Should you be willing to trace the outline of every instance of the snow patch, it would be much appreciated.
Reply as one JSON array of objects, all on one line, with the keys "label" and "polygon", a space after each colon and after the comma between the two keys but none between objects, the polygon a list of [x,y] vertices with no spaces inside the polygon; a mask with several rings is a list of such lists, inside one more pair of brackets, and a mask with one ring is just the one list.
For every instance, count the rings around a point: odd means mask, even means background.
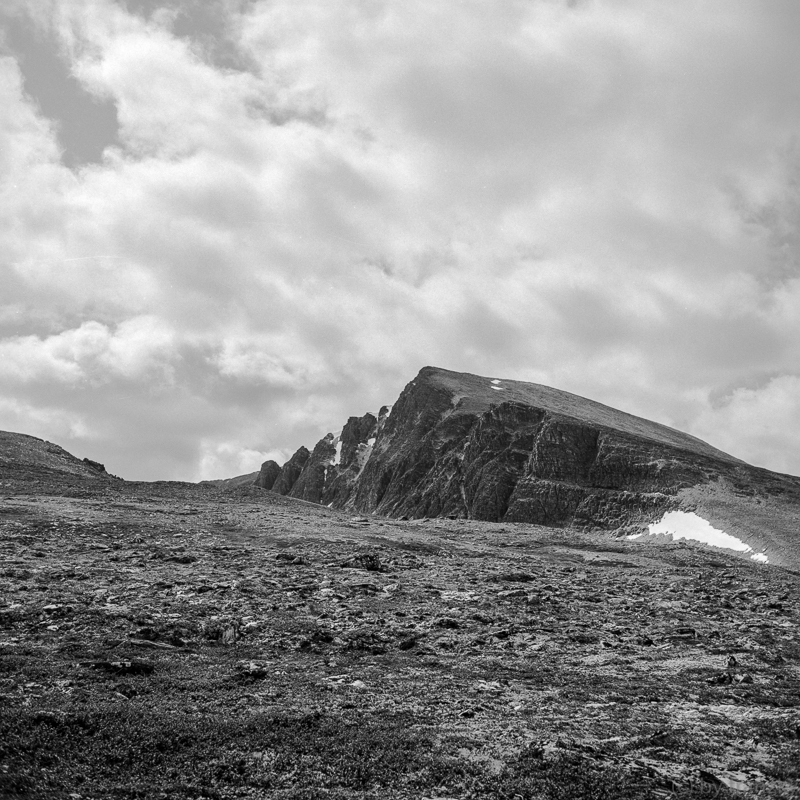
[{"label": "snow patch", "polygon": [[[744,553],[753,553],[752,548],[740,539],[713,527],[709,522],[693,512],[671,511],[665,513],[660,522],[648,525],[649,534],[642,533],[630,535],[627,539],[638,539],[646,535],[668,535],[674,540],[686,539],[699,542],[710,546],[728,549]],[[752,554],[751,559],[764,563],[768,563],[768,559],[765,553]]]},{"label": "snow patch", "polygon": [[367,440],[367,443],[370,448],[373,447],[376,441],[376,437],[372,437]]},{"label": "snow patch", "polygon": [[334,458],[331,464],[338,466],[341,462],[341,457],[342,445],[341,434],[334,439],[336,449]]},{"label": "snow patch", "polygon": [[504,389],[505,388],[493,385],[489,388],[500,391],[504,391]]},{"label": "snow patch", "polygon": [[501,383],[502,382],[498,379],[495,379],[491,380],[491,382],[492,384],[497,385]]}]

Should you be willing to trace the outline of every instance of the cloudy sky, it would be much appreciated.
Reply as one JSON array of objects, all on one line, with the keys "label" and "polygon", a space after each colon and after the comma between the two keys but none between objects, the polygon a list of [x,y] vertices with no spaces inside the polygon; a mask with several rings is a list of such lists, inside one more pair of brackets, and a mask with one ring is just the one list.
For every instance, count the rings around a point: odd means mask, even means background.
[{"label": "cloudy sky", "polygon": [[549,384],[679,428],[752,463],[800,475],[800,4],[794,0],[402,0],[1,0],[0,19],[0,428],[48,438],[128,479],[201,479],[246,473],[340,427],[347,417],[390,403],[423,365]]}]

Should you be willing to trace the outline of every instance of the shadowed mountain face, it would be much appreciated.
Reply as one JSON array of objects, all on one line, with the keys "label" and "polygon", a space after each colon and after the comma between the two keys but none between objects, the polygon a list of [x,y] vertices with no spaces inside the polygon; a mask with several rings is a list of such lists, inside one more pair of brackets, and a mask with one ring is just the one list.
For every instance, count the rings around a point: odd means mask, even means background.
[{"label": "shadowed mountain face", "polygon": [[385,425],[350,500],[358,509],[413,516],[454,516],[494,521],[505,520],[544,524],[613,527],[640,521],[670,506],[678,489],[708,480],[721,466],[733,470],[739,462],[693,437],[570,394],[534,384],[495,380],[426,367],[404,390]]},{"label": "shadowed mountain face", "polygon": [[757,546],[766,543],[776,513],[789,528],[800,505],[800,479],[752,467],[692,436],[569,393],[531,383],[493,379],[426,366],[405,388],[394,406],[377,417],[351,418],[340,438],[347,439],[348,451],[361,455],[346,462],[335,458],[336,437],[329,433],[317,446],[294,485],[293,495],[360,512],[411,518],[446,516],[491,521],[522,522],[583,529],[640,530],[670,510],[703,508],[708,515],[727,508],[724,521],[728,527],[751,520],[744,531]]}]

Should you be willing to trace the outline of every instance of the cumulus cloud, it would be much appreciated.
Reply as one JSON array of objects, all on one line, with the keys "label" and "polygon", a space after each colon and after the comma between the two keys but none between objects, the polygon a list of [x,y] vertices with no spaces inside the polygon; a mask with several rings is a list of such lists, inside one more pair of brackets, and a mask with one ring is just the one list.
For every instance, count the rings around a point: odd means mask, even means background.
[{"label": "cumulus cloud", "polygon": [[251,1],[49,0],[38,5],[11,1],[3,13],[26,21],[63,61],[85,92],[114,104],[119,129],[97,162],[74,166],[58,138],[59,124],[27,90],[15,54],[0,54],[0,202],[5,210],[0,225],[0,426],[59,440],[130,478],[209,478],[256,469],[267,453],[287,455],[357,414],[390,401],[424,364],[551,384],[690,431],[742,458],[800,473],[800,462],[780,430],[797,416],[790,400],[799,359],[798,191],[800,103],[787,77],[800,67],[794,36],[800,10],[791,2],[632,3],[622,0],[510,2],[500,9],[464,0],[435,3]]}]

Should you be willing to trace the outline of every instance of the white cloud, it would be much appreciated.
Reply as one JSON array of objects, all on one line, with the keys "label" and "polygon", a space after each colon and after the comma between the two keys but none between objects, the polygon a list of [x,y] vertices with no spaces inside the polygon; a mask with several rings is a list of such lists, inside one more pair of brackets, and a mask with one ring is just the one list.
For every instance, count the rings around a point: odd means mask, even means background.
[{"label": "white cloud", "polygon": [[135,318],[124,321],[113,331],[103,324],[92,321],[84,323],[78,328],[44,338],[33,336],[13,337],[0,342],[0,376],[10,383],[49,382],[72,384],[81,381],[96,384],[122,379],[160,381],[169,380],[171,374],[170,361],[174,359],[174,338],[171,331],[164,329],[159,321],[151,318]]},{"label": "white cloud", "polygon": [[283,463],[292,455],[282,451],[257,451],[233,442],[226,442],[221,444],[216,442],[203,442],[201,446],[201,455],[196,480],[208,480],[223,477],[233,477],[258,471],[262,463],[267,460],[275,460],[279,463]]},{"label": "white cloud", "polygon": [[23,94],[16,62],[0,57],[0,200],[5,208],[0,226],[0,398],[0,427],[43,426],[36,409],[60,409],[69,420],[102,402],[85,432],[126,477],[215,477],[213,469],[250,470],[236,453],[290,452],[340,425],[347,416],[390,401],[423,364],[548,383],[684,428],[741,457],[800,473],[800,463],[780,430],[796,419],[788,395],[799,355],[797,145],[800,105],[787,78],[800,67],[792,34],[799,16],[794,4],[729,2],[511,2],[499,9],[475,2],[407,3],[277,0],[227,5],[222,67],[208,38],[178,35],[180,2],[167,14],[135,15],[109,0],[52,0],[35,7],[37,24],[53,32],[85,89],[117,103],[120,146],[106,148],[103,163],[72,172],[61,166],[53,126]]}]

